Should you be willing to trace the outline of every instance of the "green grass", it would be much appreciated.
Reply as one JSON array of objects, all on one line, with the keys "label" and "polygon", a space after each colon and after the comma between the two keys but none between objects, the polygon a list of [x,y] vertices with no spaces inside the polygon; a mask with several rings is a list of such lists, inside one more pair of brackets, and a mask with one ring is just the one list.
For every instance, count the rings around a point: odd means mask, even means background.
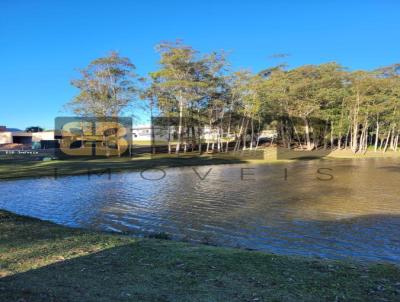
[{"label": "green grass", "polygon": [[138,239],[127,236],[68,228],[39,220],[16,215],[0,210],[0,301],[265,301],[389,301],[400,300],[400,269],[392,265],[367,265],[272,255],[259,252],[199,245],[154,239]]},{"label": "green grass", "polygon": [[368,152],[365,154],[354,154],[349,150],[322,150],[306,152],[280,150],[277,157],[277,148],[266,148],[264,151],[264,159],[251,159],[251,156],[243,157],[240,152],[236,153],[222,153],[206,154],[200,155],[196,152],[180,153],[178,157],[174,154],[167,154],[151,156],[148,154],[138,155],[132,158],[127,157],[93,158],[77,158],[65,160],[40,161],[26,160],[4,160],[0,161],[0,180],[30,177],[76,175],[89,173],[103,172],[110,168],[110,172],[131,171],[140,171],[153,168],[163,168],[187,166],[195,166],[244,163],[259,164],[284,163],[292,160],[330,158],[328,159],[372,158],[399,158],[400,152],[389,151],[385,153],[379,152]]},{"label": "green grass", "polygon": [[190,155],[184,155],[182,154],[178,156],[172,155],[154,156],[144,155],[131,158],[127,157],[93,158],[95,159],[85,158],[80,158],[64,160],[40,161],[25,160],[7,161],[0,161],[0,180],[5,179],[10,179],[30,177],[75,175],[105,171],[109,168],[111,172],[130,171],[139,171],[154,168],[163,168],[185,166],[191,166],[240,163],[246,162],[238,158],[206,155],[202,156]]}]

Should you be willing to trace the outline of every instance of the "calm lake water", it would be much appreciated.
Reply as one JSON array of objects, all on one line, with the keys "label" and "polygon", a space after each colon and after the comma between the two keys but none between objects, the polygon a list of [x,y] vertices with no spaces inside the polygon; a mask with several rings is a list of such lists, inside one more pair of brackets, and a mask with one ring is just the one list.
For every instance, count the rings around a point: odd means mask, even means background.
[{"label": "calm lake water", "polygon": [[0,181],[0,208],[66,225],[102,230],[127,231],[137,235],[144,235],[156,232],[167,232],[175,238],[229,246],[251,248],[275,253],[325,257],[334,259],[352,257],[361,260],[400,262],[400,161],[391,159],[358,159],[354,160],[324,160],[304,161],[287,164],[259,165],[228,165],[176,168],[148,171],[143,173],[131,172],[97,176],[81,176]]}]

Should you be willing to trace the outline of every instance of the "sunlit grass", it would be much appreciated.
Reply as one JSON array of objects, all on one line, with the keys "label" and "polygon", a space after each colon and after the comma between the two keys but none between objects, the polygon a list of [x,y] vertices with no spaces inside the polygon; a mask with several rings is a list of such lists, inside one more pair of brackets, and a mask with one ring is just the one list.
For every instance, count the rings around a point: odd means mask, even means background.
[{"label": "sunlit grass", "polygon": [[273,148],[265,148],[257,151],[262,153],[261,159],[255,150],[251,150],[232,152],[212,152],[200,154],[198,151],[175,154],[173,151],[171,154],[162,153],[158,154],[152,154],[148,153],[135,155],[131,157],[87,158],[73,158],[66,160],[36,161],[28,160],[4,161],[0,161],[0,179],[10,179],[24,177],[52,176],[73,175],[85,174],[90,170],[110,169],[114,172],[125,171],[136,171],[150,168],[190,166],[225,164],[247,164],[245,163],[257,164],[286,163],[290,161],[301,159],[305,160],[325,158],[329,159],[364,158],[394,158],[399,157],[400,152],[388,151],[386,153],[369,151],[364,154],[354,153],[349,150],[320,150],[308,152]]},{"label": "sunlit grass", "polygon": [[138,239],[121,235],[94,232],[68,228],[45,222],[0,211],[0,301],[117,301],[121,300],[136,301],[301,301],[390,301],[399,300],[400,288],[398,281],[400,277],[400,269],[392,265],[371,265],[334,261],[326,261],[308,258],[280,256],[251,251],[223,248],[153,239]]}]

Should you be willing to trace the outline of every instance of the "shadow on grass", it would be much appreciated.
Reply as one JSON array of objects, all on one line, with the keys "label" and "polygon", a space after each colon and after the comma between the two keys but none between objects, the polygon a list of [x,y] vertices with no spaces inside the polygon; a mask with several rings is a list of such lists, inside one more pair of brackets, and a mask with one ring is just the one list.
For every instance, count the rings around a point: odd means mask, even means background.
[{"label": "shadow on grass", "polygon": [[[112,248],[88,255],[56,263],[40,268],[0,279],[0,300],[5,301],[211,301],[251,301],[255,299],[263,300],[271,295],[271,290],[278,290],[286,277],[278,272],[278,268],[273,268],[272,274],[256,268],[260,265],[260,258],[247,259],[242,251],[217,254],[210,248],[192,246],[156,240],[148,240]],[[272,260],[265,256],[264,267]],[[296,296],[285,291],[286,297]],[[238,265],[245,259],[246,264]],[[263,277],[259,272],[265,273]]]},{"label": "shadow on grass", "polygon": [[[325,264],[318,262],[295,260],[284,257],[276,258],[258,253],[197,247],[162,241],[148,240],[107,249],[93,254],[59,262],[43,267],[0,279],[0,301],[219,301],[267,301],[332,300],[336,297],[359,298],[365,301],[383,297],[395,298],[394,291],[373,293],[379,278],[395,279],[391,275],[383,274],[379,270],[372,273],[346,266],[338,267],[335,263]],[[392,274],[399,272],[394,267]],[[359,278],[364,275],[367,279]]]},{"label": "shadow on grass", "polygon": [[309,160],[320,159],[328,156],[335,150],[329,149],[321,149],[309,151],[303,150],[295,150],[291,149],[291,150],[282,147],[278,147],[277,150],[277,159],[280,160]]},{"label": "shadow on grass", "polygon": [[[8,251],[20,257],[21,243],[33,246],[44,241],[46,247],[43,254],[25,254],[21,261],[26,261],[32,258],[34,264],[42,258],[58,255],[71,249],[67,241],[73,239],[73,248],[86,249],[85,245],[89,242],[88,247],[94,247],[98,242],[111,243],[109,248],[106,243],[100,250],[65,260],[61,258],[35,269],[27,266],[26,271],[0,278],[0,301],[170,301],[333,301],[337,300],[382,301],[392,301],[399,297],[397,282],[400,272],[396,266],[385,265],[365,266],[341,262],[317,260],[264,254],[259,252],[250,252],[237,249],[229,249],[152,239],[134,239],[123,236],[118,236],[72,229],[37,220],[6,213],[2,218],[2,233],[13,233],[13,226],[22,230],[11,240],[15,246],[8,246]],[[53,248],[56,244],[63,248],[63,252]],[[35,232],[44,233],[40,238]]]},{"label": "shadow on grass", "polygon": [[[37,269],[0,279],[0,301],[117,301],[121,300],[138,301],[169,301],[168,296],[183,295],[183,283],[180,287],[179,282],[173,284],[164,267],[160,268],[151,257],[159,257],[150,249],[146,254],[139,246],[139,242],[127,245],[112,248],[85,256],[59,262]],[[182,275],[181,281],[187,285],[191,282]],[[190,292],[186,292],[186,300],[189,300]],[[181,292],[175,292],[176,288],[181,288]],[[204,290],[203,294],[208,293]]]}]

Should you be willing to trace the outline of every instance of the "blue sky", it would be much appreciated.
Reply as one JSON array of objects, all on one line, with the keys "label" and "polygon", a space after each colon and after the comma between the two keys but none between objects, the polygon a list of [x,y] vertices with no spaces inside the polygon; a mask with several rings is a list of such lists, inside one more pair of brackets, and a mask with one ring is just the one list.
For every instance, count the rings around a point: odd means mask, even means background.
[{"label": "blue sky", "polygon": [[254,0],[240,1],[207,0],[197,1],[157,1],[153,0],[139,1],[43,1],[1,0],[0,5],[0,58],[1,62],[0,83],[0,125],[22,128],[36,124],[52,129],[55,116],[70,115],[61,109],[77,92],[70,84],[70,80],[77,77],[76,69],[84,67],[92,60],[113,50],[131,58],[139,74],[144,75],[156,69],[158,57],[154,50],[154,45],[163,40],[183,39],[186,43],[203,52],[223,49],[231,52],[230,59],[234,68],[247,68],[256,71],[280,62],[270,56],[276,53],[290,53],[286,61],[292,67],[304,64],[313,64],[330,61],[336,61],[352,69],[371,69],[400,61],[400,1],[393,0],[359,1],[344,0],[318,1],[307,0],[259,1]]}]

